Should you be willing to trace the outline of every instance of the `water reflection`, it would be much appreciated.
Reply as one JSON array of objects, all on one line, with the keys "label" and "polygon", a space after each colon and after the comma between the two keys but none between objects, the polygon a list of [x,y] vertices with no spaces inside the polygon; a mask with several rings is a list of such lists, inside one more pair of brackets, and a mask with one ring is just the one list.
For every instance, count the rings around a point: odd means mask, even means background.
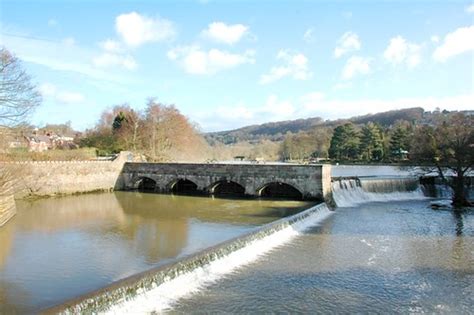
[{"label": "water reflection", "polygon": [[463,216],[461,212],[462,211],[452,211],[456,226],[456,235],[458,236],[462,236],[463,234],[464,223],[463,222]]},{"label": "water reflection", "polygon": [[233,200],[122,192],[43,199],[32,201],[21,201],[17,202],[18,214],[0,230],[0,313],[29,312],[51,306],[67,299],[101,287],[133,274],[170,261],[249,231],[254,227],[307,208],[309,204],[295,201]]}]

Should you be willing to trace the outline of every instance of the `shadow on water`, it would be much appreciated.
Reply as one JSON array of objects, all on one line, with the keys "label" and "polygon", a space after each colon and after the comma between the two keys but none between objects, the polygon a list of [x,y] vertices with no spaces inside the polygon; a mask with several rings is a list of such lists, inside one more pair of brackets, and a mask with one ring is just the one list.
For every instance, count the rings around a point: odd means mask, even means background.
[{"label": "shadow on water", "polygon": [[472,207],[467,207],[465,208],[458,209],[448,208],[441,208],[434,210],[437,213],[445,213],[443,214],[449,213],[451,214],[454,221],[455,232],[456,236],[462,236],[466,234],[469,235],[468,231],[465,226],[465,221],[466,221],[468,217],[470,217],[474,216],[474,208]]},{"label": "shadow on water", "polygon": [[465,221],[467,216],[473,216],[474,214],[474,208],[470,207],[468,208],[467,208],[455,211],[450,211],[452,214],[455,221],[456,227],[456,234],[457,236],[461,236],[465,234],[465,232],[466,234],[464,221]]}]

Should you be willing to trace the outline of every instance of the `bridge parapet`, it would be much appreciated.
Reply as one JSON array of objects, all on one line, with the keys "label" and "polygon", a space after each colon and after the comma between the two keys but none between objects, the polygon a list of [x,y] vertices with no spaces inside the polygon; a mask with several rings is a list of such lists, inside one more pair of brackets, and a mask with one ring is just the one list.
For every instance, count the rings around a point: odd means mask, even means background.
[{"label": "bridge parapet", "polygon": [[269,190],[278,191],[280,186],[293,188],[301,194],[302,199],[311,200],[323,200],[330,195],[331,188],[330,165],[319,165],[255,164],[208,164],[176,163],[125,163],[116,187],[117,190],[130,190],[137,189],[143,184],[144,180],[149,184],[154,184],[153,189],[158,192],[172,192],[178,181],[185,182],[189,185],[194,185],[197,191],[212,194],[218,185],[231,184],[236,187],[240,186],[247,196],[260,196]]}]

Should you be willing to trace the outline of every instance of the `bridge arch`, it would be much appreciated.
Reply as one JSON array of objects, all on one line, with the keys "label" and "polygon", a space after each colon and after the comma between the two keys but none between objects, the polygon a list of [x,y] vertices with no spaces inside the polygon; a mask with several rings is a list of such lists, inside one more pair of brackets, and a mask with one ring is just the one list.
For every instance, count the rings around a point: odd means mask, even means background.
[{"label": "bridge arch", "polygon": [[140,177],[135,181],[134,186],[134,188],[142,192],[153,192],[157,191],[158,186],[156,181],[148,177]]},{"label": "bridge arch", "polygon": [[257,195],[261,197],[278,198],[290,199],[303,200],[303,193],[297,188],[293,185],[282,182],[270,182],[257,189]]},{"label": "bridge arch", "polygon": [[198,188],[197,184],[192,181],[185,178],[178,178],[169,183],[168,187],[170,192],[180,194],[194,194],[198,192]]},{"label": "bridge arch", "polygon": [[235,196],[241,196],[245,194],[245,187],[238,183],[233,181],[227,180],[221,180],[212,184],[209,188],[209,192],[214,195]]}]

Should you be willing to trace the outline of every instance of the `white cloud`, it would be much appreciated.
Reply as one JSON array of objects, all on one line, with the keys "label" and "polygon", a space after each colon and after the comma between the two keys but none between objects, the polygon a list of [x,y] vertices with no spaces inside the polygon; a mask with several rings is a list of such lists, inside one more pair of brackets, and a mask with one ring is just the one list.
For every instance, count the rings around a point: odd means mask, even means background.
[{"label": "white cloud", "polygon": [[219,106],[213,113],[198,112],[193,118],[206,128],[206,130],[217,130],[230,129],[252,124],[258,124],[273,121],[279,121],[283,120],[294,119],[295,107],[291,101],[282,99],[273,94],[268,96],[264,103],[259,106],[248,106],[242,102],[229,106]]},{"label": "white cloud", "polygon": [[214,22],[209,24],[207,29],[203,30],[202,33],[205,37],[209,38],[215,41],[231,45],[237,43],[248,33],[249,27],[242,24],[238,24],[228,25],[222,22]]},{"label": "white cloud", "polygon": [[430,39],[432,41],[430,42],[437,43],[441,40],[440,39],[439,36],[435,35],[432,35]]},{"label": "white cloud", "polygon": [[474,51],[474,25],[467,27],[462,27],[457,29],[451,33],[448,33],[445,37],[442,44],[436,48],[433,54],[433,57],[435,61],[443,62],[450,58],[463,53],[471,51]]},{"label": "white cloud", "polygon": [[304,41],[308,43],[310,43],[314,41],[314,29],[312,28],[310,28],[306,30],[303,36]]},{"label": "white cloud", "polygon": [[116,17],[116,23],[115,27],[117,32],[124,42],[126,44],[133,47],[136,47],[148,42],[157,42],[172,38],[176,32],[173,24],[171,21],[157,17],[158,18],[152,18],[138,14],[137,12],[129,12],[131,13],[122,14]]},{"label": "white cloud", "polygon": [[466,6],[465,12],[470,14],[474,13],[474,4],[469,5],[467,8]]},{"label": "white cloud", "polygon": [[228,110],[230,109],[226,107],[218,107],[215,114],[218,117],[222,119],[231,120],[243,120],[248,121],[252,120],[254,116],[254,112],[249,108],[247,107],[242,103],[238,103],[237,105],[233,106],[232,105],[232,110]]},{"label": "white cloud", "polygon": [[137,65],[136,61],[132,56],[128,55],[122,55],[111,53],[106,52],[92,59],[95,66],[99,67],[103,67],[120,66],[128,70],[132,70],[136,69]]},{"label": "white cloud", "polygon": [[303,105],[304,108],[311,108],[317,104],[318,104],[323,101],[324,97],[324,94],[321,92],[311,92],[300,97],[300,101]]},{"label": "white cloud", "polygon": [[343,35],[338,41],[338,43],[334,51],[334,55],[337,59],[338,58],[350,52],[356,51],[360,50],[361,46],[361,42],[357,34],[353,32],[349,31],[344,34]]},{"label": "white cloud", "polygon": [[120,42],[110,39],[108,39],[104,41],[99,43],[99,46],[105,51],[113,53],[122,52],[123,50],[123,48]]},{"label": "white cloud", "polygon": [[39,86],[39,90],[42,95],[45,99],[50,99],[59,103],[64,104],[73,104],[80,103],[84,102],[85,98],[83,95],[77,92],[65,91],[61,91],[54,85],[49,83],[45,83]]},{"label": "white cloud", "polygon": [[291,77],[296,80],[308,80],[312,75],[308,68],[308,60],[306,56],[301,53],[292,53],[287,50],[282,50],[278,52],[276,59],[282,61],[283,64],[277,66],[270,69],[269,73],[261,75],[259,83],[262,84],[267,84],[281,79],[287,76]]},{"label": "white cloud", "polygon": [[342,77],[344,80],[348,80],[353,78],[354,76],[359,75],[365,75],[369,73],[370,73],[370,60],[371,59],[357,56],[352,56],[354,57],[349,58],[344,68],[342,73]]},{"label": "white cloud", "polygon": [[185,71],[192,74],[209,75],[244,64],[253,64],[255,61],[254,57],[255,53],[253,50],[248,50],[241,54],[230,53],[226,51],[215,49],[211,49],[207,51],[202,49],[198,46],[186,46],[184,47],[179,47],[168,51],[167,55],[170,60],[176,61],[183,67]]},{"label": "white cloud", "polygon": [[348,81],[343,81],[345,82],[339,82],[335,84],[332,88],[332,89],[337,91],[338,90],[343,90],[348,89],[352,87],[352,82]]},{"label": "white cloud", "polygon": [[267,99],[266,103],[260,111],[260,114],[264,114],[271,121],[279,120],[283,120],[287,119],[293,115],[295,111],[295,109],[291,102],[287,100],[281,100],[275,95],[270,95]]},{"label": "white cloud", "polygon": [[129,76],[125,77],[114,71],[110,71],[106,72],[96,67],[92,64],[93,59],[96,52],[79,46],[77,44],[69,45],[63,41],[54,41],[30,38],[26,38],[23,34],[13,35],[8,35],[4,34],[0,38],[0,44],[7,47],[19,57],[23,61],[43,66],[55,71],[71,72],[83,75],[91,79],[99,81],[101,85],[108,83],[121,83],[130,82],[131,78]]},{"label": "white cloud", "polygon": [[76,40],[72,37],[68,37],[64,39],[63,40],[62,42],[66,45],[68,46],[72,46],[76,45]]},{"label": "white cloud", "polygon": [[[395,65],[400,64],[405,64],[409,67],[412,68],[418,65],[421,61],[421,46],[416,44],[407,42],[402,36],[398,36],[391,39],[388,46],[384,52],[384,58],[389,62]],[[433,39],[436,40],[436,38]]]},{"label": "white cloud", "polygon": [[129,54],[126,54],[126,50],[121,43],[115,40],[107,39],[99,43],[99,45],[103,51],[100,55],[96,56],[92,59],[93,64],[97,67],[116,67],[116,66],[124,68],[128,70],[133,70],[137,68],[137,63],[133,57]]}]

